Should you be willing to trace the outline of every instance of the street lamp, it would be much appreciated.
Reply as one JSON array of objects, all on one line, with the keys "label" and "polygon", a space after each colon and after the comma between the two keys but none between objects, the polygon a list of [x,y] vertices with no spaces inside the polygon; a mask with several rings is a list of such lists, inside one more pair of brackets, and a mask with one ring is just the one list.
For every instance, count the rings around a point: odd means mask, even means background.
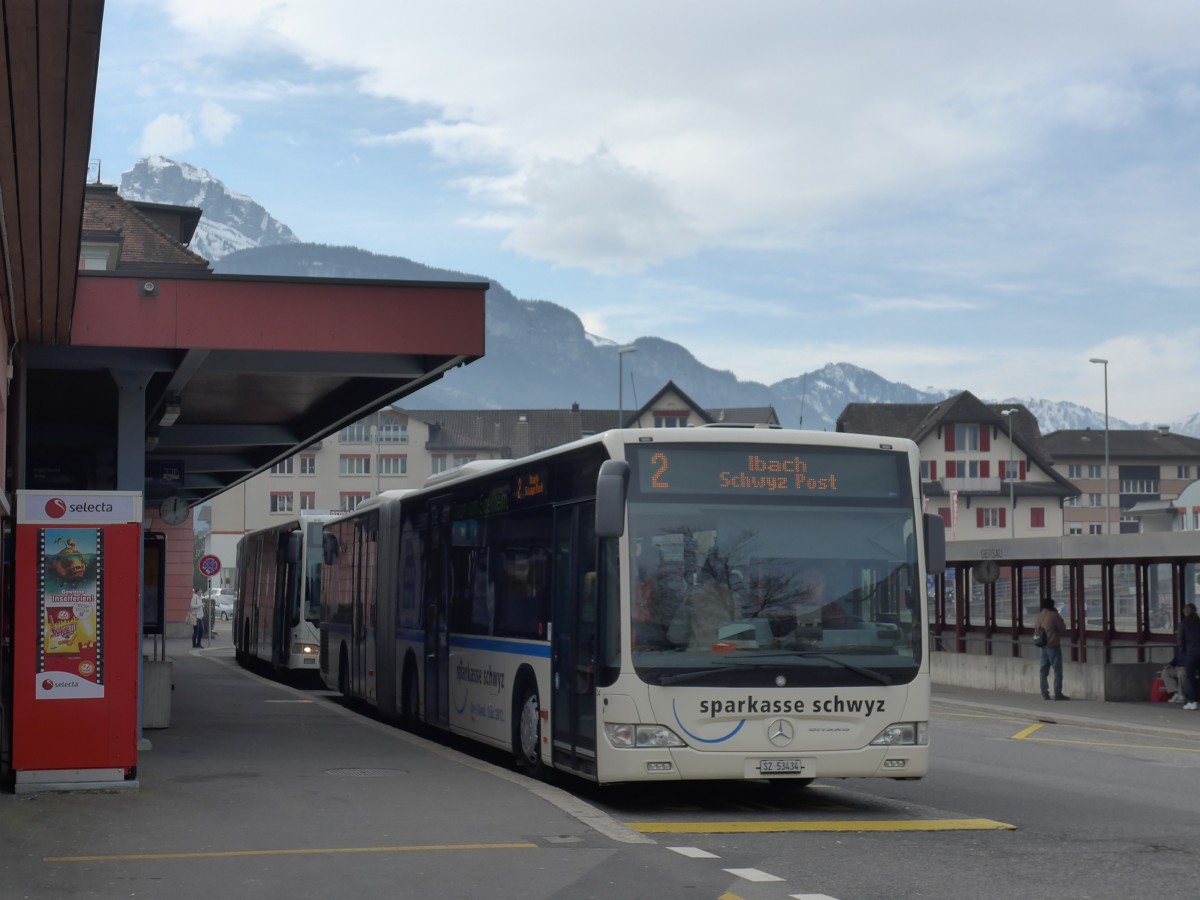
[{"label": "street lamp", "polygon": [[626,354],[636,352],[638,348],[632,345],[617,348],[618,358],[618,420],[617,427],[623,427],[623,359]]},{"label": "street lamp", "polygon": [[1006,479],[1009,483],[1010,489],[1010,502],[1011,536],[1015,539],[1015,521],[1016,517],[1015,506],[1015,484],[1013,458],[1013,419],[1018,410],[1014,407],[1006,410],[1001,410],[1001,414],[1007,418],[1010,442],[1009,462],[1006,472]]},{"label": "street lamp", "polygon": [[1107,372],[1108,360],[1101,358],[1090,358],[1088,362],[1102,365],[1104,373],[1104,407],[1105,411],[1104,442],[1105,513],[1106,511],[1105,533],[1111,536],[1111,498],[1109,460],[1109,424]]}]

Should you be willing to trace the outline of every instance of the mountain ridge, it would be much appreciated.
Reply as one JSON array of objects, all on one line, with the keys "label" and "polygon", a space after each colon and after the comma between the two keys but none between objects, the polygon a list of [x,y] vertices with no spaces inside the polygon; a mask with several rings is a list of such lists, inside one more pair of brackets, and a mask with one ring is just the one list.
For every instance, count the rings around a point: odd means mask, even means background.
[{"label": "mountain ridge", "polygon": [[[771,384],[739,380],[734,373],[705,366],[684,346],[658,336],[641,336],[633,342],[639,352],[617,367],[617,343],[587,332],[577,314],[552,300],[520,299],[501,284],[485,276],[436,268],[404,257],[374,253],[353,247],[305,243],[250,197],[234,192],[204,169],[160,157],[148,157],[123,174],[119,192],[129,199],[200,207],[204,213],[191,246],[221,274],[408,280],[483,280],[489,283],[486,302],[486,356],[472,364],[447,373],[441,380],[405,398],[404,405],[425,408],[567,408],[576,402],[587,408],[615,408],[618,368],[626,373],[627,409],[637,409],[670,380],[706,409],[773,406],[783,426],[833,431],[837,417],[848,403],[935,403],[962,390],[917,389],[849,363],[832,363]],[[1104,415],[1072,402],[1010,397],[988,403],[1020,403],[1037,416],[1042,434],[1062,429],[1104,428]],[[1169,425],[1174,432],[1200,438],[1199,413]],[[1151,429],[1160,423],[1136,425],[1110,417],[1109,429]]]}]

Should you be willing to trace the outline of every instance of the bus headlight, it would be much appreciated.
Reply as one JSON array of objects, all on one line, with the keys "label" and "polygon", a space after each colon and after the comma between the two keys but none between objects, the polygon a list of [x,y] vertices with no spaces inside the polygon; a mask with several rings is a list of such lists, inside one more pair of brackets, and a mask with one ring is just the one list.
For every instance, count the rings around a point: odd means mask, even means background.
[{"label": "bus headlight", "polygon": [[291,648],[291,653],[298,656],[307,655],[316,655],[318,652],[318,648],[315,644],[299,643],[294,643]]},{"label": "bus headlight", "polygon": [[870,746],[928,745],[928,722],[908,722],[891,724],[885,728],[870,742]]},{"label": "bus headlight", "polygon": [[605,732],[610,744],[618,748],[649,748],[682,747],[687,745],[670,729],[660,725],[642,725],[605,723]]}]

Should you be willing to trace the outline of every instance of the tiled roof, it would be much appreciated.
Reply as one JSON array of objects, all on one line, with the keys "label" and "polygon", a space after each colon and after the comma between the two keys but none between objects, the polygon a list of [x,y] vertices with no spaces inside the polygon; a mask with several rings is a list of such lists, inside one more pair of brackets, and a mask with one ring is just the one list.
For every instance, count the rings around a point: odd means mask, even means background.
[{"label": "tiled roof", "polygon": [[[1109,458],[1130,459],[1194,459],[1200,456],[1200,440],[1190,437],[1160,430],[1108,430]],[[1054,457],[1063,459],[1090,458],[1102,459],[1105,453],[1105,433],[1103,429],[1084,429],[1080,430],[1060,430],[1044,436],[1043,443]]]},{"label": "tiled roof", "polygon": [[[434,452],[498,452],[501,457],[514,458],[554,447],[616,427],[618,416],[617,410],[559,409],[505,410],[416,410],[404,408],[406,414],[431,426],[427,449]],[[775,423],[773,407],[706,411],[710,421],[744,424]]]},{"label": "tiled roof", "polygon": [[1012,426],[1013,442],[1054,481],[1076,493],[1077,489],[1053,469],[1053,459],[1040,432],[1036,416],[1019,403],[985,404],[967,390],[935,404],[849,403],[837,420],[837,431],[909,438],[919,443],[940,426],[967,423],[992,425],[1007,435],[1010,423],[1002,410],[1014,409]]},{"label": "tiled roof", "polygon": [[120,249],[115,271],[135,270],[140,273],[165,272],[176,269],[191,273],[209,269],[208,262],[202,257],[191,251],[139,209],[139,205],[122,198],[114,186],[93,184],[86,187],[82,225],[82,242],[119,243]]}]

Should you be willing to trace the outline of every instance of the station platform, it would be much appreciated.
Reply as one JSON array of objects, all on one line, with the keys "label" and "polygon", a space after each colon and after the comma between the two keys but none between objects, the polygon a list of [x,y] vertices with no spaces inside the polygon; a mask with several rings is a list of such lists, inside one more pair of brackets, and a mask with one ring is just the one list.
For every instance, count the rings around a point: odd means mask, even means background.
[{"label": "station platform", "polygon": [[[598,854],[652,841],[561,789],[384,724],[306,689],[285,685],[240,669],[235,662],[227,623],[200,650],[192,650],[189,638],[166,640],[165,656],[173,668],[170,727],[143,731],[148,748],[139,752],[138,790],[49,792],[0,795],[0,897],[169,897],[174,900],[246,897],[333,897],[381,895],[403,896],[404,872],[437,870],[444,897],[494,897],[493,883],[522,884],[521,866],[553,866],[538,850],[594,848]],[[595,864],[587,852],[572,858]]]},{"label": "station platform", "polygon": [[1089,700],[1046,701],[1037,694],[1026,694],[965,688],[955,686],[934,684],[932,692],[935,714],[939,708],[967,709],[983,714],[1088,727],[1200,740],[1200,711],[1184,710],[1182,704],[1149,701],[1113,702]]}]

